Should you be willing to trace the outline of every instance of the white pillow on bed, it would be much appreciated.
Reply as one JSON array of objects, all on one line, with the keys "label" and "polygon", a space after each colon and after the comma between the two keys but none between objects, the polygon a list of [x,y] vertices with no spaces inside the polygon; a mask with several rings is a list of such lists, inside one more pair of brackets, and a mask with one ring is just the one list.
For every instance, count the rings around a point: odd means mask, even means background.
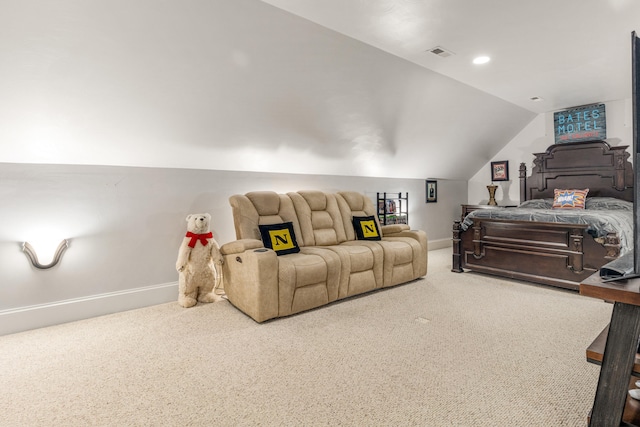
[{"label": "white pillow on bed", "polygon": [[633,211],[633,203],[629,201],[624,200],[611,197],[590,197],[586,199],[586,204],[585,208],[593,210],[622,210]]},{"label": "white pillow on bed", "polygon": [[[633,202],[627,201],[611,197],[587,197],[586,202],[585,209],[596,210],[620,210],[633,211]],[[551,209],[553,204],[553,199],[533,199],[522,202],[519,206],[520,208],[539,209]]]},{"label": "white pillow on bed", "polygon": [[520,208],[537,209],[551,209],[553,204],[553,199],[533,199],[522,202],[519,206]]}]

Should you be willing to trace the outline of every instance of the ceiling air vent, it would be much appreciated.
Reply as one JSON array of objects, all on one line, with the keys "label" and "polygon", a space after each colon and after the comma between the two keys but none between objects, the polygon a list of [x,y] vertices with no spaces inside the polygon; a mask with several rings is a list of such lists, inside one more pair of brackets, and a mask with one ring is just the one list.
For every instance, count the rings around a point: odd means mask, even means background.
[{"label": "ceiling air vent", "polygon": [[434,54],[444,58],[447,57],[454,55],[454,53],[439,46],[433,48],[428,50],[428,52],[430,52]]}]

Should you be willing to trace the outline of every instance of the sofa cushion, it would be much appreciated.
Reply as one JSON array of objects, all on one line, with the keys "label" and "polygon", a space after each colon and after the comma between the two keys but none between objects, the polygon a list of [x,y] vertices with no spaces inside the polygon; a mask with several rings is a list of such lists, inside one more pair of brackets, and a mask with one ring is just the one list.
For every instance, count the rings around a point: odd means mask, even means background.
[{"label": "sofa cushion", "polygon": [[[371,243],[379,245],[384,251],[383,286],[391,286],[408,281],[426,274],[427,252],[426,235],[421,231],[410,231],[408,225],[389,225],[381,227],[378,222],[378,228],[383,240],[372,241]],[[344,218],[359,217],[364,216],[371,217],[377,222],[375,207],[371,199],[360,193],[347,191],[338,193],[338,202]],[[346,227],[346,234],[348,238],[353,239],[357,238],[357,231],[355,223],[353,227]],[[355,240],[356,243],[364,244],[364,240]]]},{"label": "sofa cushion", "polygon": [[353,222],[353,217],[372,217],[376,223],[379,235],[383,236],[381,227],[377,218],[376,217],[376,210],[370,198],[360,193],[350,191],[346,192],[340,192],[335,195],[338,203],[345,227],[345,234],[348,241],[358,240],[355,230],[355,225]]},{"label": "sofa cushion", "polygon": [[259,228],[263,242],[265,247],[269,248],[275,251],[277,255],[283,255],[300,252],[300,249],[297,243],[292,222],[286,222],[286,223],[266,225],[259,225]]},{"label": "sofa cushion", "polygon": [[375,242],[361,241],[350,241],[338,245],[315,247],[325,249],[334,252],[339,256],[341,272],[338,293],[339,299],[369,291],[383,286],[383,252]]},{"label": "sofa cushion", "polygon": [[284,316],[310,309],[329,303],[337,298],[337,290],[340,279],[340,261],[337,255],[328,250],[314,251],[307,248],[301,248],[301,252],[279,257],[277,270],[278,282],[277,292],[278,296],[278,310],[279,316]]},{"label": "sofa cushion", "polygon": [[251,202],[260,216],[274,216],[279,214],[280,206],[280,198],[278,194],[274,192],[262,191],[264,192],[255,192],[247,193],[246,196]]},{"label": "sofa cushion", "polygon": [[358,240],[381,240],[381,234],[374,216],[366,216],[362,217],[354,216],[352,220],[356,236]]},{"label": "sofa cushion", "polygon": [[326,246],[339,244],[347,240],[342,217],[335,195],[318,191],[300,191],[298,192],[287,193],[293,203],[299,224],[305,246]]},{"label": "sofa cushion", "polygon": [[234,195],[229,198],[232,209],[236,234],[236,239],[250,239],[263,240],[258,225],[279,224],[292,221],[298,246],[304,246],[305,243],[299,227],[299,223],[291,200],[287,195],[279,194],[272,191],[258,191],[248,193],[244,195]]},{"label": "sofa cushion", "polygon": [[[415,238],[404,236],[400,232],[398,237],[386,237],[379,243],[383,246],[384,252],[384,287],[393,286],[408,281],[426,274],[426,264],[427,260],[426,245],[423,247],[421,243]],[[416,232],[405,232],[411,234]]]}]

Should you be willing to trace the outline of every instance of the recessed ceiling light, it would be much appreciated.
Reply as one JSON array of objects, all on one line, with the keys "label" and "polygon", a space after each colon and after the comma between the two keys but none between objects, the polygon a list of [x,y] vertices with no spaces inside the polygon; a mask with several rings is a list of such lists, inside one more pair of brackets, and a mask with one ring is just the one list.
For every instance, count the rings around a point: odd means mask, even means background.
[{"label": "recessed ceiling light", "polygon": [[488,63],[490,61],[490,57],[486,56],[480,56],[473,59],[473,63],[477,65]]},{"label": "recessed ceiling light", "polygon": [[531,97],[530,100],[534,102],[539,102],[545,100],[542,97],[534,96],[535,97]]}]

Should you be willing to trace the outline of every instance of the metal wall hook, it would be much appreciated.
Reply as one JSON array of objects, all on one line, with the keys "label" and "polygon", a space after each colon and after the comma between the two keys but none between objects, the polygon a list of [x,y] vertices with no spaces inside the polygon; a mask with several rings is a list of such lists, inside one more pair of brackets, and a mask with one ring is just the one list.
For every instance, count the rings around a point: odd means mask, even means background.
[{"label": "metal wall hook", "polygon": [[58,246],[55,252],[54,257],[51,263],[45,265],[40,263],[34,248],[27,242],[22,243],[22,250],[27,256],[31,262],[33,266],[39,269],[48,269],[56,265],[60,260],[64,252],[65,252],[69,245],[68,241],[64,238]]}]

